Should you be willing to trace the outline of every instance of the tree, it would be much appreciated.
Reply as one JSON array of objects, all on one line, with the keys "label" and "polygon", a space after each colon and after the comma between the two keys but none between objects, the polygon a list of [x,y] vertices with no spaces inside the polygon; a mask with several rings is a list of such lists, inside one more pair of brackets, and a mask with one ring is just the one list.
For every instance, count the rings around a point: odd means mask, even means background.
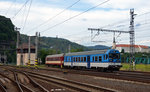
[{"label": "tree", "polygon": [[122,48],[121,53],[125,53],[125,50],[123,49]]},{"label": "tree", "polygon": [[42,64],[45,64],[45,60],[47,55],[58,54],[62,53],[59,51],[54,50],[56,49],[41,49],[39,52],[41,60],[42,60]]}]

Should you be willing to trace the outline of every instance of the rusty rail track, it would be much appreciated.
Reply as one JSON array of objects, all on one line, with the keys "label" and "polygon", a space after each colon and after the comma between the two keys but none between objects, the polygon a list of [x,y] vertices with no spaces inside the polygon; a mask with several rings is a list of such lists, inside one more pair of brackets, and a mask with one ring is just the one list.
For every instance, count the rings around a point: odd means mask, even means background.
[{"label": "rusty rail track", "polygon": [[4,85],[0,83],[0,88],[2,92],[7,92],[7,90],[4,86]]},{"label": "rusty rail track", "polygon": [[[24,92],[24,90],[28,92],[33,92],[32,89],[30,89],[24,85],[19,83],[19,82],[16,81],[10,78],[2,73],[0,73],[0,75],[10,80],[16,88],[17,88],[18,92]],[[16,75],[16,74],[14,76],[18,77]],[[5,91],[7,92],[7,90]]]},{"label": "rusty rail track", "polygon": [[[133,71],[121,71],[110,73],[112,72],[100,72],[96,71],[82,70],[84,71],[80,70],[76,70],[70,69],[72,70],[66,69],[56,69],[52,68],[54,69],[39,68],[39,70],[53,71],[58,72],[62,72],[66,73],[67,71],[67,73],[76,74],[84,75],[93,76],[99,77],[110,78],[122,80],[124,80],[137,82],[148,83],[149,85],[150,81],[150,72]],[[15,67],[14,65],[13,67]]]},{"label": "rusty rail track", "polygon": [[25,71],[29,74],[28,75],[33,77],[36,78],[48,81],[53,83],[60,84],[58,85],[64,86],[70,89],[72,89],[76,91],[85,92],[94,92],[99,91],[112,92],[116,92],[116,90],[107,88],[94,85],[83,83],[74,81],[61,78],[56,77],[43,74],[33,73],[34,72],[29,72]]}]

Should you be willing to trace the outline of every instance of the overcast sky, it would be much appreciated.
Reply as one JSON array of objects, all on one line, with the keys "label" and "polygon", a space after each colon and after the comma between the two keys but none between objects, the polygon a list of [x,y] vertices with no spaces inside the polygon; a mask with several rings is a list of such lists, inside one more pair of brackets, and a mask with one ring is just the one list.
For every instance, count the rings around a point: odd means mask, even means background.
[{"label": "overcast sky", "polygon": [[[97,35],[94,38],[94,35],[98,33],[94,32],[92,36],[91,33],[88,29],[89,28],[103,28],[108,29],[125,31],[129,31],[130,15],[130,8],[134,8],[136,16],[135,17],[135,40],[136,44],[146,45],[150,46],[150,2],[147,0],[0,0],[0,15],[2,15],[11,18],[11,19],[13,23],[16,27],[21,28],[20,32],[31,36],[35,35],[35,32],[41,32],[41,36],[51,37],[55,37],[57,36],[60,38],[64,38],[77,43],[88,46],[95,45],[106,45],[111,46],[112,43],[113,33],[101,32]],[[129,44],[129,34],[119,34],[117,33],[115,37],[116,37],[117,44]],[[84,12],[89,9],[92,9],[87,12]],[[95,8],[91,8],[96,6],[99,5],[99,6]],[[101,41],[99,42],[92,42],[93,41]],[[73,17],[77,15],[80,15],[76,17]],[[92,41],[91,40],[92,37]]]}]

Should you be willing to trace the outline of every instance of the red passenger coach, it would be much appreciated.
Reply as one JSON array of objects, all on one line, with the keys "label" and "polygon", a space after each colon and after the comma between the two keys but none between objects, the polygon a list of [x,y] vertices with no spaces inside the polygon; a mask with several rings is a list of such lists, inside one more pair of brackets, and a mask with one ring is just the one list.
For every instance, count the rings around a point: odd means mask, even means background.
[{"label": "red passenger coach", "polygon": [[46,56],[46,65],[49,65],[47,66],[51,65],[55,65],[62,66],[64,62],[64,54],[56,54],[54,55],[50,55]]}]

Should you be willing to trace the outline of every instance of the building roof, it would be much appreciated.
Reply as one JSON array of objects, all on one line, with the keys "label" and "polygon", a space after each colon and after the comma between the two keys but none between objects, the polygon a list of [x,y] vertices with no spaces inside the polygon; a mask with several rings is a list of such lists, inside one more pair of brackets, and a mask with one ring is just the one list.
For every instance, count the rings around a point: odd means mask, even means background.
[{"label": "building roof", "polygon": [[48,58],[53,57],[60,57],[64,56],[63,52],[62,54],[57,54],[45,56]]},{"label": "building roof", "polygon": [[[140,45],[134,45],[135,48],[146,48],[144,49],[150,48],[148,46]],[[116,45],[116,47],[130,47],[130,45],[128,44],[120,44]]]},{"label": "building roof", "polygon": [[[24,43],[17,48],[19,49],[23,48],[24,49],[28,49],[28,44],[26,43]],[[35,49],[35,46],[31,44],[30,47],[31,49]]]},{"label": "building roof", "polygon": [[72,56],[81,55],[85,55],[98,54],[103,54],[107,52],[107,50],[92,50],[94,51],[89,51],[79,52],[67,53],[66,52],[65,56]]}]

